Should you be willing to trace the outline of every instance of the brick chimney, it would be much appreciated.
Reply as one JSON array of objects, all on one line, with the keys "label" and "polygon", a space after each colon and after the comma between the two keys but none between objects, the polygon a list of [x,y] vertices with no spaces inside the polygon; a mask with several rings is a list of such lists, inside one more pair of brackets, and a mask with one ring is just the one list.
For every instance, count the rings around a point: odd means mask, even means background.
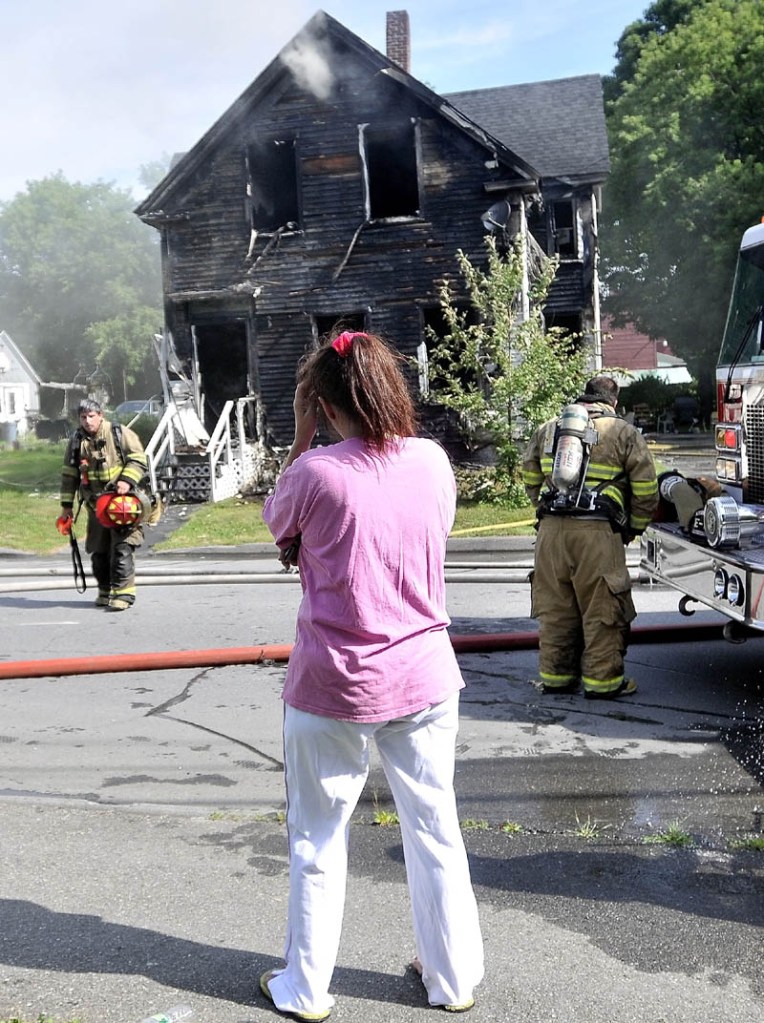
[{"label": "brick chimney", "polygon": [[409,16],[406,10],[386,12],[386,54],[389,59],[401,67],[405,72],[410,73],[410,37]]}]

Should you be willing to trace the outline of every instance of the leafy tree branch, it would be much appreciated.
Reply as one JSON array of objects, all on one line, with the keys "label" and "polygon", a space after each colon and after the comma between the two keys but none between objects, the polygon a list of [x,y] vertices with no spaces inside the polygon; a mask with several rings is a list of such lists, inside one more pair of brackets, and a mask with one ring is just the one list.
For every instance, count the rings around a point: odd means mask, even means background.
[{"label": "leafy tree branch", "polygon": [[[469,450],[494,449],[498,490],[503,498],[517,504],[523,500],[517,474],[522,447],[535,426],[559,414],[560,408],[578,392],[585,378],[587,358],[579,339],[556,329],[545,330],[541,310],[558,265],[540,253],[531,268],[527,267],[520,242],[505,254],[500,252],[493,237],[487,237],[485,267],[476,266],[460,249],[455,256],[468,305],[459,299],[455,283],[445,278],[439,286],[439,302],[445,328],[441,334],[427,327],[429,402],[453,411]],[[530,313],[525,316],[522,295],[526,281]]]}]

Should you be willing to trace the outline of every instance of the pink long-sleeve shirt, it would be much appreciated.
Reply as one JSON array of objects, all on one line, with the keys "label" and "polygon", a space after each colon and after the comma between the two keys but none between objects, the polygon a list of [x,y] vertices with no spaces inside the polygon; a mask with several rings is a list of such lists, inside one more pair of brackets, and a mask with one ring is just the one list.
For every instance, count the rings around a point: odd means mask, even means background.
[{"label": "pink long-sleeve shirt", "polygon": [[298,534],[302,535],[299,564],[303,596],[297,618],[296,639],[287,670],[283,696],[286,703],[305,711],[342,720],[373,722],[402,717],[444,700],[464,686],[447,631],[444,567],[446,540],[454,519],[456,490],[448,457],[438,445],[426,439],[406,438],[382,456],[372,454],[364,442],[355,438],[304,453],[280,476],[273,494],[266,500],[263,514],[278,546],[285,547]]}]

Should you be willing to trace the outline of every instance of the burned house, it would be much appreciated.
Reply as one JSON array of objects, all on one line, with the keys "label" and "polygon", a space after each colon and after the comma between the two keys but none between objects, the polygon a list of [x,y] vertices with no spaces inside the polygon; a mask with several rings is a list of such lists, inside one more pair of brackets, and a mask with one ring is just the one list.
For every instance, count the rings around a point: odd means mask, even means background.
[{"label": "burned house", "polygon": [[[137,214],[161,233],[166,330],[176,355],[199,385],[201,419],[210,431],[228,400],[255,395],[256,413],[251,416],[252,439],[273,448],[291,442],[295,367],[301,355],[335,324],[382,333],[414,360],[422,351],[426,325],[438,323],[437,284],[444,276],[456,277],[458,248],[476,263],[484,256],[486,230],[499,231],[563,258],[549,301],[550,321],[598,337],[596,191],[608,168],[601,94],[587,75],[584,92],[576,95],[574,83],[561,88],[573,105],[549,121],[549,134],[522,87],[441,97],[408,73],[408,18],[404,11],[388,15],[388,55],[380,53],[322,11],[317,13],[138,207]],[[585,167],[593,138],[576,139],[582,130],[596,139],[594,165]],[[538,102],[555,106],[548,90]]]},{"label": "burned house", "polygon": [[609,151],[604,115],[601,78],[597,75],[584,75],[570,78],[448,94],[444,97],[496,138],[511,146],[534,167],[540,178],[542,202],[530,205],[528,220],[529,232],[547,255],[559,257],[559,266],[543,312],[547,326],[556,326],[589,339],[597,368],[601,365],[601,334],[598,276],[598,212],[601,206],[601,190],[609,172]]}]

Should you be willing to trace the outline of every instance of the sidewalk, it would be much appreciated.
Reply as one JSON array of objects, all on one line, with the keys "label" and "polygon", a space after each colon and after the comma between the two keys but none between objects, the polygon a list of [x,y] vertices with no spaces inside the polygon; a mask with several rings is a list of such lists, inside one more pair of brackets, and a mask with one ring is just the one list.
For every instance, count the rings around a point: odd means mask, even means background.
[{"label": "sidewalk", "polygon": [[[4,823],[5,864],[0,881],[0,1016],[36,1020],[39,1014],[86,1023],[134,1023],[180,1002],[192,1005],[195,1023],[275,1023],[282,1018],[257,993],[258,974],[281,963],[288,885],[285,829],[245,814],[225,818],[154,816],[120,811],[15,805]],[[692,851],[673,851],[562,835],[505,835],[495,831],[466,833],[486,949],[486,971],[469,1023],[739,1023],[761,1019],[760,923],[764,909],[761,872]],[[337,1023],[429,1023],[442,1016],[427,1007],[421,985],[405,967],[415,952],[398,830],[356,823],[351,829],[351,865],[342,942],[332,987],[337,1003],[331,1019]]]}]

